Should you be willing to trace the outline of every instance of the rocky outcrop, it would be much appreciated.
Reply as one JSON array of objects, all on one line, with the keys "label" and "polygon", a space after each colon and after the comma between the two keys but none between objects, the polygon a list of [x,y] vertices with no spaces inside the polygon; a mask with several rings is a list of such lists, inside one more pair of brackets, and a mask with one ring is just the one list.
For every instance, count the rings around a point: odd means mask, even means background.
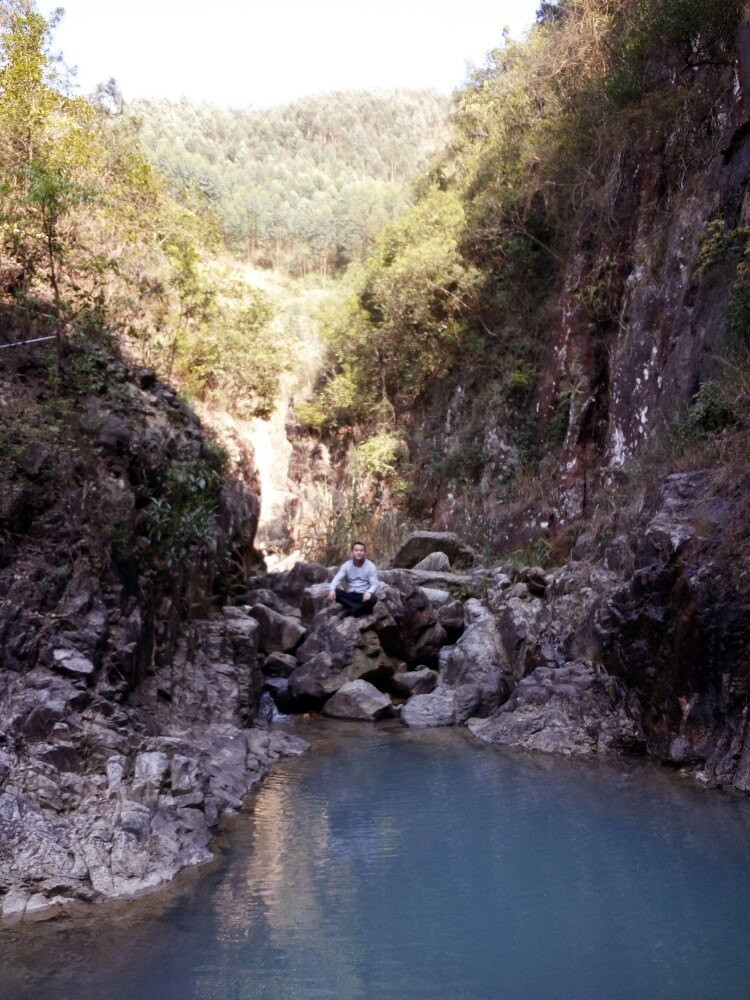
[{"label": "rocky outcrop", "polygon": [[[255,728],[263,681],[259,641],[270,616],[288,610],[282,603],[259,623],[242,608],[227,606],[258,559],[252,545],[260,506],[252,456],[228,418],[220,420],[221,447],[177,394],[148,371],[134,368],[101,346],[69,344],[61,357],[58,381],[50,395],[47,368],[30,352],[6,352],[0,360],[3,472],[0,481],[0,911],[9,916],[37,914],[69,901],[119,897],[147,891],[210,856],[210,841],[222,814],[238,809],[278,755],[302,750],[301,742]],[[47,445],[52,421],[55,447]]]},{"label": "rocky outcrop", "polygon": [[[699,774],[707,782],[750,791],[748,714],[750,702],[750,582],[747,568],[750,552],[747,480],[703,471],[669,476],[644,510],[641,529],[631,535],[618,585],[594,601],[574,637],[574,648],[597,656],[611,674],[621,679],[637,695],[642,708],[642,722],[648,753],[657,759]],[[599,557],[607,559],[613,548],[606,537],[594,540]]]},{"label": "rocky outcrop", "polygon": [[623,684],[591,664],[576,661],[559,668],[541,667],[519,682],[508,702],[490,719],[471,718],[467,724],[471,732],[483,742],[569,756],[611,752],[635,753],[643,750],[644,742],[638,726],[627,708],[627,690]]},{"label": "rocky outcrop", "polygon": [[28,916],[78,900],[127,897],[156,888],[187,867],[210,859],[212,832],[223,814],[238,810],[278,756],[303,752],[303,740],[248,727],[254,716],[262,682],[257,662],[259,623],[238,608],[225,608],[222,615],[185,626],[169,662],[151,671],[136,690],[89,691],[90,676],[37,667],[26,673],[4,673],[0,707],[7,739],[0,753],[0,902],[4,916]]},{"label": "rocky outcrop", "polygon": [[487,715],[507,700],[514,686],[514,678],[504,651],[494,617],[491,612],[476,599],[470,599],[466,604],[467,627],[455,645],[442,649],[440,658],[441,681],[455,689],[460,701],[460,708],[457,712],[457,721],[463,721],[470,716]]}]

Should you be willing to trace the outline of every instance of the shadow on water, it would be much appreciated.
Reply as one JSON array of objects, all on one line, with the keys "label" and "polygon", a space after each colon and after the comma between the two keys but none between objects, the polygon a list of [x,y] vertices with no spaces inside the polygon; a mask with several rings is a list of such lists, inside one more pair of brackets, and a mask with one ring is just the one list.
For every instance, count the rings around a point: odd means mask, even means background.
[{"label": "shadow on water", "polygon": [[281,763],[224,839],[221,855],[209,870],[192,873],[164,892],[134,902],[93,908],[50,923],[5,929],[0,936],[2,999],[187,1000],[414,998],[692,998],[746,998],[750,959],[745,930],[750,916],[750,802],[707,790],[647,763],[605,760],[586,761],[498,751],[475,743],[465,731],[433,730],[417,733],[389,724],[374,726],[296,720],[287,726],[314,742],[313,753]]}]

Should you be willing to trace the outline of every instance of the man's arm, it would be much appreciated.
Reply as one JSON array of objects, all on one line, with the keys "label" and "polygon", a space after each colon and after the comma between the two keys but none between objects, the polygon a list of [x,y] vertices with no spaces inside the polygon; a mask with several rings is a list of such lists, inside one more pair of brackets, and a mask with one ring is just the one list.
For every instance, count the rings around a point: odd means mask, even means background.
[{"label": "man's arm", "polygon": [[367,575],[368,581],[368,594],[364,596],[366,600],[368,596],[372,596],[377,588],[379,582],[377,570],[374,563],[370,562]]},{"label": "man's arm", "polygon": [[334,592],[338,585],[342,582],[345,577],[346,573],[347,563],[341,564],[341,566],[331,582],[330,587],[332,593]]}]

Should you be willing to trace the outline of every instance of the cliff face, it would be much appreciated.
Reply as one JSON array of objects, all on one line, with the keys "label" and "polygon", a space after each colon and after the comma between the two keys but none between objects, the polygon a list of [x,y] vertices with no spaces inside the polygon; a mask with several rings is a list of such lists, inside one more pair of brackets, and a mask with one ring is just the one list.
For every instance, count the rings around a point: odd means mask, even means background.
[{"label": "cliff face", "polygon": [[[461,531],[499,554],[546,536],[554,548],[563,527],[589,513],[592,499],[622,470],[631,469],[690,404],[701,386],[721,372],[717,357],[725,352],[729,310],[739,257],[731,254],[706,268],[703,247],[711,225],[723,224],[726,241],[748,224],[748,180],[750,176],[750,133],[747,127],[746,61],[737,54],[737,66],[708,81],[695,69],[693,89],[704,88],[701,120],[675,122],[673,131],[647,130],[610,165],[606,205],[582,210],[576,234],[562,262],[558,289],[544,308],[536,387],[511,416],[505,399],[484,395],[469,367],[450,394],[407,416],[416,486],[436,528]],[[529,435],[543,456],[530,490],[505,491],[502,485],[516,476]],[[435,456],[453,455],[460,471],[435,474]]]},{"label": "cliff face", "polygon": [[[257,622],[235,607],[215,614],[214,607],[225,603],[257,558],[252,548],[259,508],[252,456],[237,436],[228,439],[228,455],[189,408],[149,371],[132,369],[110,349],[81,342],[64,353],[59,368],[35,346],[0,354],[3,471],[0,486],[0,903],[4,915],[28,914],[75,899],[130,895],[172,878],[181,868],[209,858],[210,831],[225,810],[238,808],[278,754],[298,747],[251,729],[260,698],[261,675],[257,660]],[[9,322],[9,340],[21,339]]]}]

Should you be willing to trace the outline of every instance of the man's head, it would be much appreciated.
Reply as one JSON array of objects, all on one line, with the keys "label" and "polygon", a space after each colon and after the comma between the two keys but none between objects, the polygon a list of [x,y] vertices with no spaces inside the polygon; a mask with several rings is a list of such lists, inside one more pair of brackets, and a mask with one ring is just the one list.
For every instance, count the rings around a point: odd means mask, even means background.
[{"label": "man's head", "polygon": [[351,552],[353,560],[357,565],[361,564],[364,560],[366,556],[366,548],[365,544],[359,541],[357,541],[352,544]]}]

